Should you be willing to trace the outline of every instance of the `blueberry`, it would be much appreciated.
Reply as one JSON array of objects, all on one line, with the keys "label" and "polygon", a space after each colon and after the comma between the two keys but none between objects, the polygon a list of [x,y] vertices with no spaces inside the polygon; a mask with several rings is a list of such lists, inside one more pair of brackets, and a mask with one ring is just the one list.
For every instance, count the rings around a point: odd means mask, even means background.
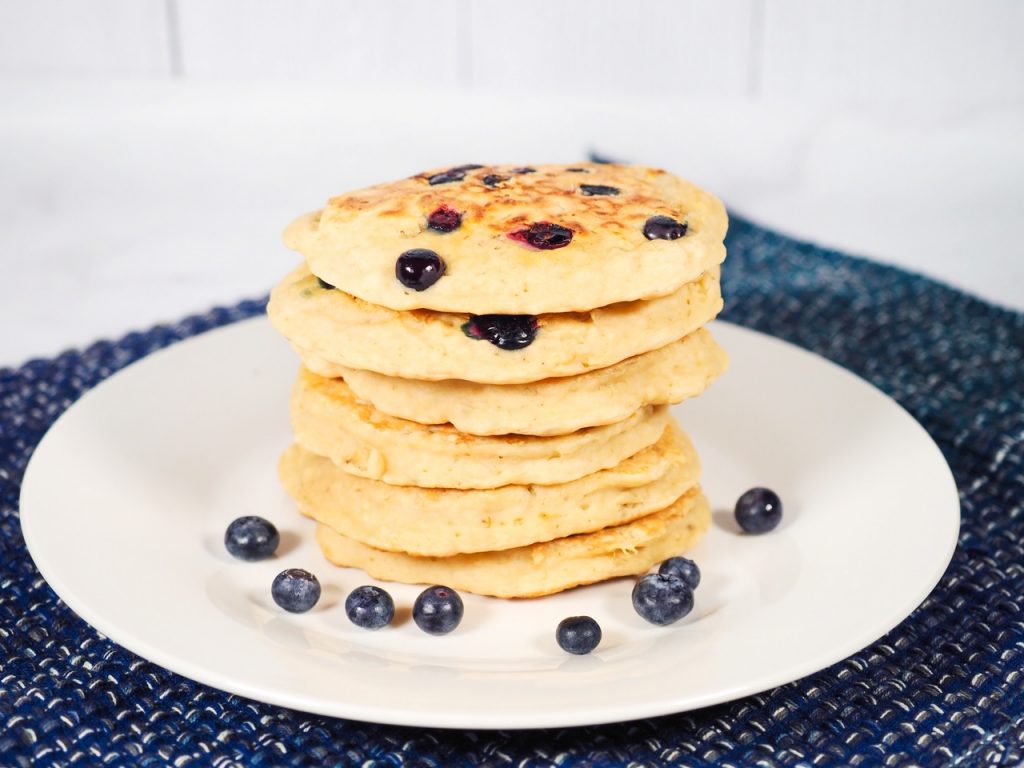
[{"label": "blueberry", "polygon": [[273,555],[279,545],[280,539],[278,531],[273,524],[263,518],[256,516],[244,516],[236,519],[230,523],[225,532],[224,541],[227,551],[236,558],[248,561],[256,561],[268,558]]},{"label": "blueberry", "polygon": [[782,503],[778,495],[769,489],[761,487],[756,487],[744,493],[735,504],[735,519],[744,532],[755,534],[759,534],[768,532],[776,528],[781,520],[783,512]]},{"label": "blueberry", "polygon": [[413,618],[415,622],[423,631],[433,635],[441,635],[449,633],[457,627],[462,619],[464,611],[463,603],[457,592],[445,586],[437,585],[425,589],[416,599],[413,609]]},{"label": "blueberry", "polygon": [[331,290],[335,288],[335,286],[331,284],[319,277],[316,278],[320,287],[327,290]]},{"label": "blueberry", "polygon": [[454,231],[460,227],[462,218],[462,214],[446,205],[441,205],[428,216],[427,223],[428,228],[439,232],[446,233]]},{"label": "blueberry", "polygon": [[484,166],[473,164],[467,164],[454,167],[447,170],[428,177],[428,184],[435,185],[449,183],[464,180],[467,171],[478,169]]},{"label": "blueberry", "polygon": [[283,571],[276,576],[273,582],[271,591],[274,602],[280,607],[289,612],[300,613],[310,610],[318,601],[321,595],[321,587],[317,577],[304,569],[292,568]]},{"label": "blueberry", "polygon": [[396,278],[405,286],[417,291],[422,291],[433,285],[444,275],[446,268],[445,263],[437,253],[428,249],[412,249],[401,254],[396,262],[395,270]]},{"label": "blueberry", "polygon": [[695,590],[699,585],[701,578],[700,569],[694,561],[684,557],[673,557],[663,562],[659,568],[658,573],[664,576],[674,576],[680,579],[688,585],[691,590]]},{"label": "blueberry", "polygon": [[495,315],[472,315],[469,321],[461,326],[464,334],[471,338],[486,340],[503,350],[515,350],[527,347],[534,341],[538,329],[537,318],[532,315]]},{"label": "blueberry", "polygon": [[602,631],[598,623],[592,618],[588,616],[575,616],[564,619],[560,622],[556,630],[556,639],[559,646],[568,653],[578,655],[588,654],[596,648],[602,639]]},{"label": "blueberry", "polygon": [[687,231],[687,224],[679,222],[669,217],[661,215],[657,215],[649,218],[646,222],[643,229],[643,233],[648,240],[660,239],[667,240],[674,240],[683,237]]},{"label": "blueberry", "polygon": [[639,579],[632,592],[632,603],[637,613],[648,622],[662,626],[670,624],[688,615],[694,606],[693,590],[679,577],[656,574],[648,574]]},{"label": "blueberry", "polygon": [[560,248],[569,244],[574,236],[572,230],[560,225],[548,222],[537,222],[524,229],[515,231],[508,234],[509,238],[541,250],[548,250]]},{"label": "blueberry", "polygon": [[488,174],[481,179],[482,183],[489,187],[495,187],[502,182],[507,181],[510,177],[493,174]]},{"label": "blueberry", "polygon": [[392,621],[395,611],[394,602],[390,595],[384,590],[372,585],[366,585],[355,588],[348,596],[345,603],[345,610],[348,617],[353,624],[366,629],[375,630],[387,625]]},{"label": "blueberry", "polygon": [[537,169],[530,167],[519,167],[511,170],[510,173],[517,174],[528,174],[535,173]]},{"label": "blueberry", "polygon": [[581,193],[585,196],[603,196],[607,195],[614,196],[619,194],[620,190],[615,187],[604,185],[596,185],[584,184],[579,186]]}]

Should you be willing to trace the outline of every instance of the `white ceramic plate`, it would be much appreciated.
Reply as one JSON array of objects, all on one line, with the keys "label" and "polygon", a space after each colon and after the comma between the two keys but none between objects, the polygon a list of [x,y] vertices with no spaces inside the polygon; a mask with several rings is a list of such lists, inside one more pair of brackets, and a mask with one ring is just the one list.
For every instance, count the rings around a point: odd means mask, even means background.
[{"label": "white ceramic plate", "polygon": [[[628,578],[534,601],[504,601],[465,595],[466,619],[454,634],[435,638],[419,631],[408,615],[418,588],[389,584],[399,609],[396,625],[374,633],[350,626],[342,608],[345,594],[368,579],[359,571],[334,569],[323,560],[312,539],[312,525],[296,513],[276,481],[276,459],[289,440],[286,405],[297,359],[261,318],[198,336],[131,366],[84,396],[48,431],[25,474],[21,507],[23,529],[31,554],[49,584],[78,614],[117,643],[178,673],[233,693],[305,711],[378,722],[440,727],[527,728],[610,722],[687,710],[758,692],[820,670],[871,643],[909,614],[931,590],[949,562],[959,528],[959,497],[944,458],[923,429],[894,402],[861,380],[814,355],[760,334],[718,322],[714,332],[732,356],[732,368],[707,394],[676,409],[704,460],[704,484],[715,510],[713,530],[692,554],[704,572],[692,615],[666,629],[646,624],[632,611]],[[232,560],[222,548],[223,530],[234,517],[253,513],[274,521],[284,534],[275,559],[255,564]],[[783,499],[786,517],[776,532],[759,537],[738,535],[729,510],[740,493],[756,484],[774,488]],[[273,576],[284,567],[304,567],[320,575],[325,595],[312,613],[291,616],[277,609],[268,595]],[[591,614],[604,628],[604,641],[589,657],[569,657],[556,646],[553,631],[562,617]]]}]

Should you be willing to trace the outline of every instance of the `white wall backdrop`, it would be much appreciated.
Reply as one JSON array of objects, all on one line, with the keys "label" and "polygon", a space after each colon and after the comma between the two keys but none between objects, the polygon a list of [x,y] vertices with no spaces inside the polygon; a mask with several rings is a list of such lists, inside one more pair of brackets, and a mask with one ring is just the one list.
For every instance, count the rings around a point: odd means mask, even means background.
[{"label": "white wall backdrop", "polygon": [[592,148],[615,158],[662,166],[707,187],[736,213],[791,235],[930,275],[1000,304],[1024,310],[1024,259],[1019,232],[1024,203],[1024,0],[0,0],[0,314],[0,351],[0,367],[265,292],[296,258],[279,241],[286,222],[338,192],[446,164],[497,161],[521,163],[575,161]]},{"label": "white wall backdrop", "polygon": [[329,80],[339,87],[397,86],[643,94],[665,99],[736,97],[858,104],[897,104],[908,100],[955,107],[1024,102],[1024,4],[1015,0],[859,0],[836,3],[803,0],[279,0],[0,0],[0,78],[136,78]]}]

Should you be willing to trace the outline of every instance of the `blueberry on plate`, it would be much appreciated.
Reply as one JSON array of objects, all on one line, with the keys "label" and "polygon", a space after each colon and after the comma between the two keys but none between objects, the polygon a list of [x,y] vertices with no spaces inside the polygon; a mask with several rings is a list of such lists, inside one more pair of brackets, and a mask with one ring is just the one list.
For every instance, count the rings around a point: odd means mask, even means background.
[{"label": "blueberry on plate", "polygon": [[418,248],[403,252],[396,261],[395,271],[396,277],[403,285],[416,291],[422,291],[433,285],[444,275],[446,268],[445,263],[437,253],[428,249]]},{"label": "blueberry on plate", "polygon": [[274,602],[280,607],[288,612],[299,613],[308,611],[315,606],[321,595],[321,586],[315,575],[303,569],[294,568],[283,571],[276,576],[272,584],[271,592]]},{"label": "blueberry on plate", "polygon": [[679,577],[656,574],[648,574],[639,579],[632,592],[633,607],[642,618],[653,624],[664,626],[675,622],[689,614],[694,605],[693,590]]},{"label": "blueberry on plate", "polygon": [[273,555],[280,542],[279,532],[273,524],[260,516],[244,516],[236,519],[230,523],[225,532],[224,541],[227,551],[236,558],[247,561],[256,561],[265,559]]},{"label": "blueberry on plate", "polygon": [[435,585],[424,590],[417,598],[413,607],[413,618],[418,627],[426,633],[434,635],[441,635],[449,633],[457,627],[462,619],[464,611],[463,602],[456,591],[448,587],[440,585]]},{"label": "blueberry on plate", "polygon": [[356,588],[348,596],[345,603],[345,610],[348,617],[353,624],[366,629],[375,630],[388,625],[394,617],[395,609],[393,600],[389,593],[378,587],[370,585],[365,585]]},{"label": "blueberry on plate", "polygon": [[678,556],[665,561],[659,566],[658,574],[665,576],[674,576],[684,581],[691,590],[695,590],[699,586],[701,579],[700,569],[694,561],[684,557]]},{"label": "blueberry on plate", "polygon": [[596,648],[602,639],[602,632],[598,623],[592,618],[588,616],[573,616],[562,620],[558,625],[556,631],[556,640],[559,646],[568,653],[576,655],[583,655],[588,654]]},{"label": "blueberry on plate", "polygon": [[777,494],[769,489],[761,487],[756,487],[744,493],[736,503],[734,512],[736,520],[743,531],[753,534],[760,534],[768,532],[777,527],[782,518],[783,510],[781,501]]},{"label": "blueberry on plate", "polygon": [[649,240],[659,239],[668,240],[674,240],[683,237],[687,231],[687,224],[663,215],[658,215],[648,218],[644,225],[643,232],[644,236]]}]

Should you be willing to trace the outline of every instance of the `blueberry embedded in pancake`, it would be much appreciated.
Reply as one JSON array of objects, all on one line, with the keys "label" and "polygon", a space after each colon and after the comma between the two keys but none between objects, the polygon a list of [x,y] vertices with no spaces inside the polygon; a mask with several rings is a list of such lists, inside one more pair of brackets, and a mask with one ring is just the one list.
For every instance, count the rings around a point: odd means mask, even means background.
[{"label": "blueberry embedded in pancake", "polygon": [[468,164],[457,166],[441,172],[432,175],[428,177],[428,183],[431,185],[445,184],[455,182],[462,181],[468,171],[479,169],[484,166],[476,164]]},{"label": "blueberry embedded in pancake", "polygon": [[509,239],[522,243],[538,250],[552,250],[566,246],[572,241],[573,233],[571,229],[551,222],[541,221],[532,224],[528,227],[508,233]]},{"label": "blueberry embedded in pancake", "polygon": [[643,230],[644,236],[649,240],[661,239],[662,240],[676,240],[686,235],[688,227],[686,223],[677,221],[667,216],[661,215],[651,216],[645,223]]},{"label": "blueberry embedded in pancake", "polygon": [[442,204],[428,215],[427,222],[428,228],[441,233],[448,233],[457,229],[461,226],[462,218],[462,214],[449,206]]},{"label": "blueberry embedded in pancake", "polygon": [[395,269],[396,278],[405,286],[416,291],[423,291],[436,283],[444,275],[446,267],[445,263],[436,252],[428,249],[411,249],[401,254],[396,262]]},{"label": "blueberry embedded in pancake", "polygon": [[496,174],[489,174],[484,176],[481,180],[484,185],[492,188],[496,187],[503,182],[508,181],[510,177]]},{"label": "blueberry embedded in pancake", "polygon": [[535,340],[538,329],[537,317],[530,315],[493,315],[473,315],[462,327],[463,333],[469,338],[488,341],[499,348],[506,350],[517,350],[529,346]]},{"label": "blueberry embedded in pancake", "polygon": [[616,196],[621,192],[618,188],[607,185],[600,185],[582,184],[579,191],[586,196],[603,196],[607,195]]}]

